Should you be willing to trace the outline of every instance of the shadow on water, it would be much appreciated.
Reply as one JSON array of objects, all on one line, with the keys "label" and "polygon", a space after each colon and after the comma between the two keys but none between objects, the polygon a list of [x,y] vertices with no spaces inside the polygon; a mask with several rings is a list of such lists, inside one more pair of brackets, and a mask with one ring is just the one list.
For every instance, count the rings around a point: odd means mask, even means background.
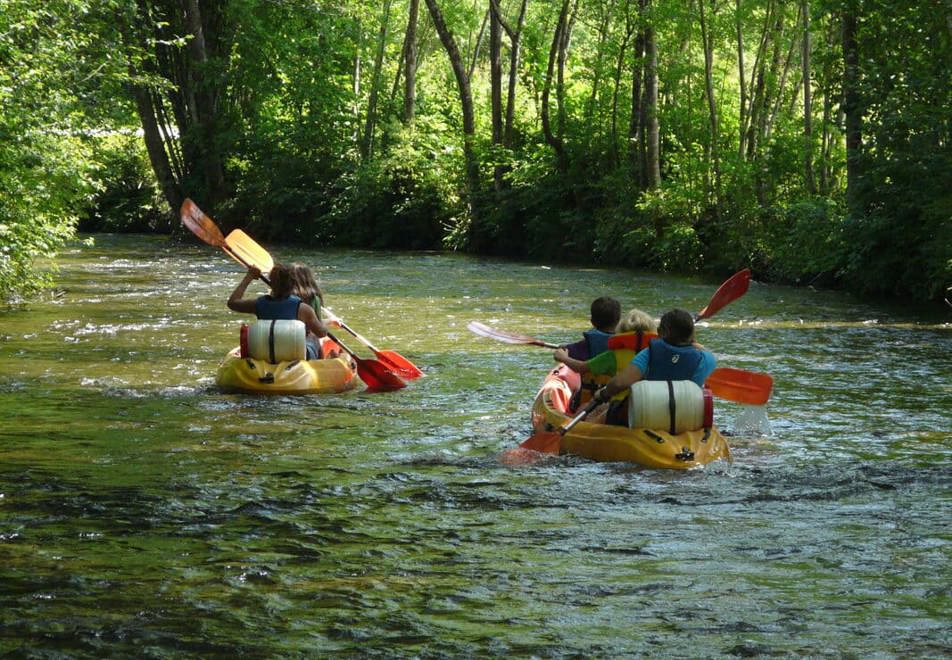
[{"label": "shadow on water", "polygon": [[[216,363],[235,344],[239,320],[222,303],[241,273],[210,250],[148,237],[105,237],[65,255],[59,296],[0,317],[0,519],[0,651],[22,655],[195,655],[574,656],[947,655],[949,520],[952,336],[947,320],[864,304],[841,295],[758,285],[698,330],[723,365],[770,372],[775,380],[767,437],[738,432],[730,438],[735,460],[680,474],[555,456],[527,469],[506,468],[496,457],[529,435],[528,404],[552,361],[548,350],[491,343],[466,331],[470,319],[559,342],[573,339],[584,327],[590,299],[614,293],[626,308],[703,307],[717,283],[597,269],[556,268],[438,254],[272,251],[281,258],[316,264],[333,309],[382,348],[394,348],[425,369],[427,377],[396,393],[306,397],[221,394],[213,385]],[[728,431],[741,430],[739,406],[719,402],[716,417]]]}]

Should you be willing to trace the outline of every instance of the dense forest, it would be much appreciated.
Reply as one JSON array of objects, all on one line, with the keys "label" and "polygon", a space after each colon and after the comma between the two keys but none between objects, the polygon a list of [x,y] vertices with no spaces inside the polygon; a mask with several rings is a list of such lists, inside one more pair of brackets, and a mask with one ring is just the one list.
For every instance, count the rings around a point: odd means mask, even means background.
[{"label": "dense forest", "polygon": [[926,300],[943,299],[952,283],[952,0],[146,0],[0,0],[0,298],[26,297],[48,283],[50,258],[77,230],[178,232],[176,210],[190,196],[225,228],[242,226],[261,240],[394,249],[455,249],[476,253],[679,271],[728,271],[749,265],[760,278]]}]

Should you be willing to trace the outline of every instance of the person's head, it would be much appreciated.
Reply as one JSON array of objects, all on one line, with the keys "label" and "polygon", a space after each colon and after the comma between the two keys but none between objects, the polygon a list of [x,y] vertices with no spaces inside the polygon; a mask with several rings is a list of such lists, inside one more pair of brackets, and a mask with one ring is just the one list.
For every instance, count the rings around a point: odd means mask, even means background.
[{"label": "person's head", "polygon": [[270,271],[269,276],[272,297],[280,299],[288,297],[292,293],[293,283],[290,268],[282,263],[275,263]]},{"label": "person's head", "polygon": [[648,314],[638,309],[631,309],[621,320],[618,325],[618,332],[636,332],[653,333],[657,331],[657,321]]},{"label": "person's head", "polygon": [[312,270],[306,265],[299,263],[295,263],[290,266],[291,275],[293,282],[293,293],[301,298],[307,303],[315,296],[322,300],[322,293]]},{"label": "person's head", "polygon": [[612,297],[601,297],[592,302],[590,310],[591,314],[591,322],[594,327],[605,332],[614,332],[621,315],[620,303]]},{"label": "person's head", "polygon": [[676,308],[667,312],[661,317],[659,325],[659,334],[662,339],[671,345],[680,346],[686,346],[691,344],[694,339],[694,321],[692,316],[688,311]]}]

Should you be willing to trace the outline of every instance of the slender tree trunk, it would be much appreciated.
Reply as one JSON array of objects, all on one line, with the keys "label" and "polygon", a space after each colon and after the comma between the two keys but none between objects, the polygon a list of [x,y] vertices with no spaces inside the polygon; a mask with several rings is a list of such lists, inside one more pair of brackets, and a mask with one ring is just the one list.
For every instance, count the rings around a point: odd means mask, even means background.
[{"label": "slender tree trunk", "polygon": [[[502,98],[502,76],[501,53],[502,29],[500,17],[496,11],[497,7],[491,0],[490,5],[490,66],[492,145],[502,145],[504,140],[504,132]],[[504,169],[500,163],[494,166],[494,183],[497,191],[502,189]]]},{"label": "slender tree trunk", "polygon": [[705,92],[708,102],[710,129],[709,154],[710,164],[714,173],[715,189],[714,194],[715,206],[720,200],[721,178],[718,147],[719,133],[718,119],[713,81],[713,40],[708,31],[705,16],[704,6],[707,0],[698,0],[699,19],[701,28],[705,63]]},{"label": "slender tree trunk", "polygon": [[419,0],[409,0],[409,14],[407,26],[404,55],[405,59],[405,74],[403,120],[405,124],[412,123],[415,113],[417,58],[418,57],[417,32]]},{"label": "slender tree trunk", "polygon": [[[507,146],[512,146],[515,98],[518,76],[522,31],[524,24],[528,2],[528,0],[522,0],[520,11],[517,21],[517,26],[515,30],[510,29],[505,22],[500,19],[510,38],[511,43],[507,97],[504,142]],[[501,15],[497,5],[496,9],[497,15]]]},{"label": "slender tree trunk", "polygon": [[168,155],[160,132],[150,91],[145,87],[139,84],[133,84],[132,89],[137,111],[143,128],[143,135],[149,159],[163,195],[174,213],[177,214],[184,198],[178,182],[173,174]]},{"label": "slender tree trunk", "polygon": [[374,136],[377,117],[377,105],[382,76],[383,57],[386,45],[389,23],[389,18],[392,0],[384,0],[381,17],[377,48],[374,63],[374,68],[363,135],[361,142],[361,154],[364,159],[372,159],[374,146]]},{"label": "slender tree trunk", "polygon": [[[646,185],[649,190],[658,188],[661,182],[660,167],[660,133],[658,117],[658,52],[655,31],[650,23],[645,29],[646,61],[645,73],[646,111],[647,169]],[[644,0],[644,8],[650,7],[651,0]]]},{"label": "slender tree trunk", "polygon": [[556,155],[558,168],[562,172],[567,171],[567,162],[561,135],[556,135],[552,130],[550,119],[549,101],[555,69],[556,60],[562,47],[564,33],[567,27],[567,16],[569,5],[569,0],[563,0],[552,41],[549,54],[547,70],[543,84],[541,104],[541,120],[544,137],[546,141],[553,149]]},{"label": "slender tree trunk", "polygon": [[628,159],[632,170],[634,182],[639,189],[645,189],[645,165],[646,160],[644,146],[643,97],[642,83],[644,79],[645,37],[642,25],[643,17],[639,12],[639,31],[635,39],[634,50],[632,60],[632,76],[631,109],[629,121],[628,140]]},{"label": "slender tree trunk", "polygon": [[601,63],[609,30],[609,24],[611,17],[614,4],[614,0],[610,0],[609,4],[604,14],[599,22],[597,44],[595,50],[595,57],[594,72],[591,91],[587,105],[585,116],[589,121],[592,119],[597,100],[598,89],[600,84],[602,67]]},{"label": "slender tree trunk", "polygon": [[863,215],[859,197],[858,186],[860,175],[860,156],[862,148],[862,110],[860,106],[859,80],[859,55],[857,39],[858,23],[858,4],[853,0],[846,3],[842,16],[842,48],[844,67],[842,84],[843,96],[843,109],[845,116],[846,167],[847,171],[847,204],[852,215],[858,218]]},{"label": "slender tree trunk", "polygon": [[217,132],[216,119],[218,112],[217,94],[204,76],[209,61],[202,17],[198,0],[187,0],[184,5],[186,23],[191,36],[188,47],[193,64],[189,69],[191,76],[190,94],[195,121],[199,128],[201,136],[202,163],[210,200],[214,204],[226,198],[224,172],[216,137]]},{"label": "slender tree trunk", "polygon": [[619,160],[618,143],[618,99],[627,48],[635,29],[635,24],[626,8],[626,24],[624,37],[620,46],[613,77],[613,84],[610,139],[611,143],[611,154],[613,166],[617,166]]},{"label": "slender tree trunk", "polygon": [[740,96],[739,111],[739,149],[738,153],[741,159],[745,157],[746,137],[747,84],[745,78],[745,53],[744,49],[741,8],[741,0],[735,0],[735,25],[737,45],[739,85]]},{"label": "slender tree trunk", "polygon": [[477,64],[480,51],[487,24],[490,17],[490,10],[487,10],[483,17],[480,29],[474,47],[470,66],[467,73],[468,78],[471,80]]},{"label": "slender tree trunk", "polygon": [[804,181],[807,192],[812,195],[816,193],[816,185],[814,176],[813,157],[812,97],[811,80],[811,39],[810,10],[808,0],[802,0],[802,7],[804,31],[803,36],[802,71],[804,126]]},{"label": "slender tree trunk", "polygon": [[475,128],[474,109],[470,81],[454,36],[447,26],[436,0],[425,0],[428,9],[438,34],[451,63],[457,83],[461,102],[464,154],[467,181],[470,198],[470,210],[475,216],[476,212],[474,201],[479,188],[479,171],[474,148]]}]

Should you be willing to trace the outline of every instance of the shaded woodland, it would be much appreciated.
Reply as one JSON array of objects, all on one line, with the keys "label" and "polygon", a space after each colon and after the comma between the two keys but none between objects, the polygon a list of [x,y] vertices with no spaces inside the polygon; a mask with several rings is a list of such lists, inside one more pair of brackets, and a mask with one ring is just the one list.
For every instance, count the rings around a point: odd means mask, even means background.
[{"label": "shaded woodland", "polygon": [[650,270],[729,272],[749,265],[760,279],[846,288],[866,294],[940,300],[952,282],[952,3],[948,0],[556,0],[385,0],[336,2],[295,0],[0,1],[0,295],[27,295],[50,281],[40,263],[80,230],[178,232],[175,210],[189,196],[225,227],[243,227],[261,240],[392,249],[453,249],[488,255],[619,265]]}]

